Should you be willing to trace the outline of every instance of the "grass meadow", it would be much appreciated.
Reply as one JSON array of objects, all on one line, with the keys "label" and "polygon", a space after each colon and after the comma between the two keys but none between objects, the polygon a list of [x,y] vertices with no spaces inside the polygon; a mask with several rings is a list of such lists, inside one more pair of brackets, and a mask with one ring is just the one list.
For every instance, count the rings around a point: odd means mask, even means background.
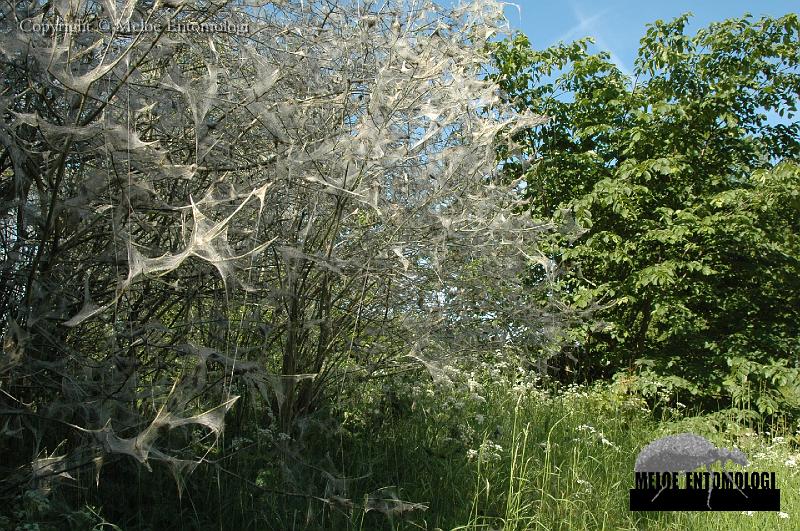
[{"label": "grass meadow", "polygon": [[[72,513],[59,506],[56,497],[43,498],[29,491],[17,512],[24,525],[0,520],[0,529],[123,529],[412,530],[455,530],[464,531],[696,529],[734,530],[797,529],[800,512],[798,434],[785,424],[777,434],[760,425],[744,426],[723,414],[696,417],[688,405],[646,401],[621,384],[561,387],[545,386],[534,377],[504,374],[495,369],[442,377],[434,384],[417,373],[392,384],[370,384],[357,392],[343,393],[337,407],[309,421],[293,436],[264,429],[236,440],[221,439],[217,451],[189,475],[173,474],[154,465],[152,472],[125,460],[106,466],[96,493],[83,493],[96,502]],[[627,492],[634,484],[633,465],[639,450],[657,437],[687,431],[705,436],[717,446],[741,448],[751,461],[749,469],[775,471],[782,494],[782,511],[747,514],[743,512],[630,512]],[[228,421],[250,424],[259,410],[244,408]]]}]

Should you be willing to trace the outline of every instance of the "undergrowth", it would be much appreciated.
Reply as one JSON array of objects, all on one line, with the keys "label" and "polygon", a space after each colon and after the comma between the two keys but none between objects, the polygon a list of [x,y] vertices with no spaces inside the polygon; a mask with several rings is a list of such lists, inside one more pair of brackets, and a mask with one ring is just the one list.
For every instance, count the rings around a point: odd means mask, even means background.
[{"label": "undergrowth", "polygon": [[[263,428],[224,438],[215,454],[186,479],[180,494],[169,472],[155,467],[151,473],[124,460],[108,468],[98,485],[86,487],[83,509],[69,511],[64,503],[73,495],[31,491],[0,520],[0,529],[334,529],[350,530],[415,529],[440,530],[613,529],[793,529],[796,525],[800,478],[798,474],[797,433],[785,426],[782,433],[757,432],[721,416],[693,416],[683,404],[660,406],[658,419],[644,401],[619,384],[548,389],[534,377],[493,369],[443,378],[433,385],[417,373],[389,384],[369,384],[341,397],[337,408],[321,412],[290,435]],[[739,446],[751,460],[753,469],[776,471],[782,494],[782,513],[648,513],[628,511],[628,489],[633,488],[633,464],[640,449],[659,436],[686,431],[703,435],[719,447]],[[244,425],[255,424],[255,411]]]}]

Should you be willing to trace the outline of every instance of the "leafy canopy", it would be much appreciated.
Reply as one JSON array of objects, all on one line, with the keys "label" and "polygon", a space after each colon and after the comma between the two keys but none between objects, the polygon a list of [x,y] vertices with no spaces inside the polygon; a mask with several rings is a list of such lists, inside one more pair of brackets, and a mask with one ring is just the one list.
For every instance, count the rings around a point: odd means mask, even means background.
[{"label": "leafy canopy", "polygon": [[555,235],[547,251],[563,270],[558,289],[579,309],[598,301],[604,306],[593,323],[574,329],[576,350],[583,354],[580,369],[586,377],[608,377],[624,368],[641,377],[632,379],[651,391],[684,389],[712,404],[752,410],[768,415],[800,405],[797,385],[800,306],[797,293],[800,251],[797,238],[800,203],[800,132],[796,116],[800,84],[800,23],[796,14],[755,20],[750,17],[715,23],[691,36],[685,35],[688,13],[670,22],[658,21],[648,27],[640,48],[633,79],[623,74],[606,53],[589,53],[590,38],[535,51],[522,34],[494,46],[496,77],[510,103],[551,117],[547,126],[520,134],[524,150],[499,153],[509,177],[524,178],[532,215],[576,223],[584,232],[579,238]]}]

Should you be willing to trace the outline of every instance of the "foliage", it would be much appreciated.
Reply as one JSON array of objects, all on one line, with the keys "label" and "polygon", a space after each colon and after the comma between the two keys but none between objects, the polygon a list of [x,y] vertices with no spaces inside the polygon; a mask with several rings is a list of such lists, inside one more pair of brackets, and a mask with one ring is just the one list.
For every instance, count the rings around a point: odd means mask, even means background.
[{"label": "foliage", "polygon": [[496,77],[510,103],[551,117],[547,126],[518,135],[525,146],[520,152],[501,151],[509,179],[524,178],[532,215],[577,224],[583,235],[554,236],[547,252],[563,273],[557,290],[579,310],[594,300],[604,306],[593,322],[573,329],[574,347],[564,355],[579,358],[579,378],[607,377],[621,369],[641,383],[655,380],[683,400],[698,400],[712,408],[731,406],[769,416],[800,411],[798,381],[800,245],[797,237],[800,205],[800,129],[796,116],[800,87],[800,21],[795,13],[780,18],[745,18],[715,23],[691,36],[684,34],[689,15],[650,25],[641,43],[634,78],[626,76],[605,52],[590,54],[588,39],[536,52],[522,35],[495,45]]},{"label": "foliage", "polygon": [[[656,419],[643,398],[622,384],[572,385],[545,390],[536,373],[488,363],[467,367],[449,382],[435,383],[412,372],[388,385],[375,381],[347,400],[338,415],[342,430],[332,430],[326,436],[313,435],[317,452],[331,460],[325,472],[308,470],[304,478],[316,482],[319,490],[353,500],[353,507],[299,496],[286,500],[272,492],[268,470],[276,464],[264,461],[261,488],[252,487],[227,474],[222,476],[226,528],[333,529],[371,530],[392,529],[599,529],[701,529],[713,526],[722,529],[792,528],[800,499],[796,427],[759,437],[749,430],[734,430],[735,424],[714,422],[682,404],[661,409],[664,418]],[[791,516],[788,521],[773,513],[633,513],[628,510],[628,490],[633,484],[633,464],[639,451],[657,437],[688,431],[701,434],[719,447],[740,447],[752,461],[752,470],[775,470],[782,493],[782,510]],[[229,470],[245,469],[264,448],[246,447],[225,461]],[[198,506],[216,505],[217,492],[202,493],[196,480],[193,498]],[[198,516],[186,511],[184,525],[202,528],[203,521],[194,525]],[[416,503],[415,510],[403,510],[410,499]]]},{"label": "foliage", "polygon": [[61,501],[56,501],[40,491],[36,490],[28,490],[13,501],[7,511],[10,516],[0,516],[0,529],[7,529],[17,531],[32,531],[85,530],[89,529],[96,530],[105,529],[119,530],[120,528],[102,518],[95,508],[86,506],[79,510],[72,510],[68,504]]}]

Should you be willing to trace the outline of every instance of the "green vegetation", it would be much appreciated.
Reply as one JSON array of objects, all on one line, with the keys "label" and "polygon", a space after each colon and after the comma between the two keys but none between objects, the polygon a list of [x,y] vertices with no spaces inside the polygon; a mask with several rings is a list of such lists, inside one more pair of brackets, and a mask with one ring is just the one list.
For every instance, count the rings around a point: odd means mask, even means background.
[{"label": "green vegetation", "polygon": [[[727,20],[688,36],[683,32],[689,15],[650,26],[641,42],[634,79],[625,76],[606,53],[590,54],[587,39],[541,51],[532,50],[522,34],[493,48],[498,68],[496,77],[511,103],[552,117],[546,126],[518,135],[519,150],[501,152],[509,178],[524,178],[532,215],[578,225],[583,235],[554,235],[546,253],[563,270],[557,289],[577,311],[596,303],[601,308],[571,331],[575,346],[564,351],[561,369],[570,364],[566,354],[576,357],[579,381],[611,378],[619,370],[636,379],[641,389],[654,394],[662,388],[685,401],[702,401],[707,410],[732,409],[743,421],[755,415],[762,419],[794,418],[800,410],[798,351],[800,347],[800,242],[797,237],[800,220],[800,127],[795,119],[800,90],[800,22],[796,14],[777,18]],[[540,161],[531,166],[524,163],[533,157]]]},{"label": "green vegetation", "polygon": [[[40,529],[89,528],[88,522],[101,522],[99,506],[111,507],[101,515],[124,529],[164,529],[180,521],[183,529],[457,529],[461,530],[594,529],[795,529],[800,503],[800,457],[796,432],[756,435],[753,431],[691,415],[684,406],[662,405],[660,418],[655,418],[643,399],[621,384],[589,387],[573,386],[546,391],[538,380],[484,368],[449,383],[419,383],[418,375],[392,387],[373,386],[353,397],[327,431],[321,422],[291,442],[263,434],[259,441],[228,440],[211,459],[221,466],[199,468],[188,480],[182,498],[177,497],[174,481],[166,470],[155,467],[152,473],[132,471],[136,482],[128,491],[137,504],[112,503],[116,490],[95,491],[93,507],[64,515],[62,505],[29,491],[21,500],[15,513],[38,524]],[[719,446],[737,445],[750,457],[752,470],[775,470],[782,493],[782,508],[789,518],[773,513],[633,513],[628,510],[628,489],[633,487],[633,462],[641,448],[658,436],[685,431],[701,434]],[[285,496],[275,493],[279,474],[301,475],[329,500],[343,500],[341,505],[310,496]],[[340,470],[340,478],[286,458],[276,463],[280,444],[293,444],[296,456],[317,455],[327,470]],[[399,403],[390,398],[401,391],[410,400]],[[354,506],[343,501],[352,497]]]},{"label": "green vegetation", "polygon": [[[686,36],[687,16],[648,27],[632,79],[584,40],[537,52],[522,35],[489,44],[502,15],[477,2],[454,12],[437,3],[411,13],[403,1],[376,2],[275,2],[261,12],[229,2],[209,16],[204,4],[156,2],[141,8],[161,20],[219,17],[251,22],[252,36],[191,34],[180,44],[159,34],[49,37],[0,34],[0,64],[7,79],[0,142],[0,530],[425,530],[432,531],[796,529],[800,513],[800,126],[795,119],[800,92],[800,23],[797,18],[729,20]],[[655,438],[683,432],[699,434],[720,447],[742,449],[754,471],[775,471],[782,494],[782,513],[646,513],[627,510],[637,454]],[[36,0],[25,11],[55,20],[63,7]],[[111,5],[89,2],[76,20],[105,16]]]}]

